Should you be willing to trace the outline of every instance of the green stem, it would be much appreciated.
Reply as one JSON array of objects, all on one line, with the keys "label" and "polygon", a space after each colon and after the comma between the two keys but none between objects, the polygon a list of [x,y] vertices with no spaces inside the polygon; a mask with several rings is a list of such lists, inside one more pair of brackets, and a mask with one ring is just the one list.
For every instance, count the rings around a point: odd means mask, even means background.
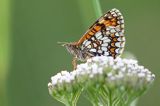
[{"label": "green stem", "polygon": [[[71,94],[68,96],[66,96],[66,102],[62,102],[67,106],[76,106],[79,96],[80,98],[81,92],[84,90],[82,89],[81,89],[73,93],[72,91],[73,94]],[[67,93],[66,95],[68,95]]]},{"label": "green stem", "polygon": [[112,106],[112,92],[109,88],[109,97],[108,95],[109,99],[109,105],[107,106]]},{"label": "green stem", "polygon": [[64,105],[68,106],[76,106],[76,103],[74,102],[69,102]]},{"label": "green stem", "polygon": [[98,0],[91,0],[93,1],[93,5],[97,19],[98,18],[102,15],[101,5],[100,7],[100,1]]},{"label": "green stem", "polygon": [[94,17],[99,18],[102,14],[102,12],[99,0],[79,0],[77,1],[79,8],[80,12],[82,21],[82,24],[85,30],[87,28],[92,24],[94,24],[92,23],[96,20],[91,17]]}]

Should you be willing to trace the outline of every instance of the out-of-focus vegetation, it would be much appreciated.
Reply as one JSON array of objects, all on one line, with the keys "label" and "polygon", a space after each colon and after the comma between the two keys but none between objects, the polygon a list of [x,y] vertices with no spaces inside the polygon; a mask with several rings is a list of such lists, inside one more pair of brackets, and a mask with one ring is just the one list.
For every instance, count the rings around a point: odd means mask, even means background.
[{"label": "out-of-focus vegetation", "polygon": [[6,91],[7,92],[6,88],[8,87],[6,87],[7,81],[6,83],[7,74],[9,67],[9,53],[10,49],[9,45],[10,41],[9,36],[10,38],[10,13],[9,8],[10,10],[9,0],[0,0],[0,106],[4,106],[4,105],[6,106],[7,104],[7,95]]},{"label": "out-of-focus vegetation", "polygon": [[[47,84],[51,76],[56,73],[64,69],[72,70],[72,66],[71,64],[72,56],[68,54],[66,50],[62,47],[57,44],[58,41],[77,41],[87,29],[96,19],[92,2],[92,0],[69,0],[22,0],[0,0],[0,106],[62,106],[62,104],[54,100],[50,96],[48,92]],[[118,8],[122,13],[124,17],[125,21],[125,27],[126,45],[125,50],[129,51],[135,55],[141,64],[150,69],[157,76],[154,84],[147,94],[142,97],[139,102],[138,106],[160,106],[159,83],[160,83],[159,74],[160,64],[159,66],[160,51],[159,47],[160,43],[159,41],[160,37],[159,34],[160,16],[159,12],[160,8],[160,1],[156,0],[140,0],[99,0],[102,8],[102,12],[105,12],[113,8]],[[87,106],[91,105],[85,98],[81,97],[78,103],[79,106]]]}]

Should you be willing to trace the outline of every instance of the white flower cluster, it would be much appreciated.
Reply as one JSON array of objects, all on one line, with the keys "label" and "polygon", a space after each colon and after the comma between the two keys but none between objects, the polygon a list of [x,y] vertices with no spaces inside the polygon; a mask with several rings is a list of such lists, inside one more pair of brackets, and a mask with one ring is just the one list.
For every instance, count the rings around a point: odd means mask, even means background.
[{"label": "white flower cluster", "polygon": [[57,90],[68,87],[71,88],[77,84],[83,84],[97,80],[100,81],[102,80],[106,82],[106,84],[110,84],[107,86],[127,86],[138,89],[141,89],[142,87],[146,87],[154,81],[155,75],[153,74],[147,69],[142,66],[139,66],[136,60],[128,59],[124,59],[118,58],[114,59],[111,57],[102,56],[98,56],[96,57],[95,57],[88,59],[86,63],[81,64],[77,66],[77,69],[71,72],[63,71],[52,77],[51,76],[51,81],[48,85],[50,92],[51,93],[54,89],[55,91]]}]

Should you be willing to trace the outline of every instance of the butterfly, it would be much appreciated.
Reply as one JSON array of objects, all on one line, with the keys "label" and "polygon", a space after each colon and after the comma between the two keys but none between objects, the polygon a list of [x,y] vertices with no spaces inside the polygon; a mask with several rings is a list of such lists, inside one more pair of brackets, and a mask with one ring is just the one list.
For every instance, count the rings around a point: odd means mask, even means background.
[{"label": "butterfly", "polygon": [[114,60],[117,56],[121,55],[124,49],[125,44],[124,29],[124,20],[122,15],[120,11],[119,10],[114,8],[110,10],[99,18],[86,32],[80,39],[78,42],[64,43],[63,46],[65,46],[69,53],[73,55],[73,59],[72,63],[75,70],[77,66],[77,60],[84,61],[85,61],[89,58],[96,56],[110,56],[114,58]]}]

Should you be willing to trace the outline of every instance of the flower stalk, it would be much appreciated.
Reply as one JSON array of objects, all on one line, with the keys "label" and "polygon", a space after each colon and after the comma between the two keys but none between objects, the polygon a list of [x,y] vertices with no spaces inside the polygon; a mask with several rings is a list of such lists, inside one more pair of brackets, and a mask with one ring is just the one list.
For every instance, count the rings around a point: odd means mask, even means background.
[{"label": "flower stalk", "polygon": [[102,15],[102,11],[101,7],[100,2],[99,0],[92,0],[95,13],[97,18],[98,18]]}]

